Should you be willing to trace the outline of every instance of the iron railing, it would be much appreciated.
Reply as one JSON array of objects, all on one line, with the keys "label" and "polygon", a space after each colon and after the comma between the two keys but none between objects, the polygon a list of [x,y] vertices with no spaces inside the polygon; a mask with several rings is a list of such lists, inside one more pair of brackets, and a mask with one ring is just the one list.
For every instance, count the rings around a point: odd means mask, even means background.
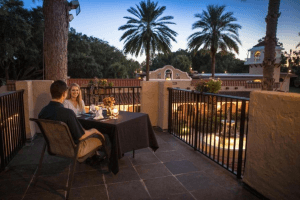
[{"label": "iron railing", "polygon": [[92,104],[97,104],[97,102],[103,102],[104,97],[114,97],[115,99],[115,106],[118,106],[120,111],[139,112],[140,112],[140,94],[141,86],[131,87],[95,87],[91,86],[93,87],[81,87],[81,91],[82,93],[83,99],[86,105],[89,106]]},{"label": "iron railing", "polygon": [[7,165],[17,153],[23,146],[26,142],[25,121],[24,113],[23,96],[24,90],[17,91],[0,94],[0,153],[1,167],[0,171],[4,170]]},{"label": "iron railing", "polygon": [[217,94],[203,93],[182,89],[168,88],[169,92],[168,131],[192,147],[228,170],[236,175],[240,179],[244,170],[246,155],[246,144],[248,125],[248,118],[249,98],[221,95]]}]

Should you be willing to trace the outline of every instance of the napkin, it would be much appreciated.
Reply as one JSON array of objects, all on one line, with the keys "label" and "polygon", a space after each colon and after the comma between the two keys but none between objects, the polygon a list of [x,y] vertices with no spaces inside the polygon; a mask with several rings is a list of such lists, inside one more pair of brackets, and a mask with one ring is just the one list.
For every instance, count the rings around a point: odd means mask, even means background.
[{"label": "napkin", "polygon": [[96,116],[92,119],[103,119],[104,118],[102,112],[102,108],[98,108],[100,109],[96,112]]}]

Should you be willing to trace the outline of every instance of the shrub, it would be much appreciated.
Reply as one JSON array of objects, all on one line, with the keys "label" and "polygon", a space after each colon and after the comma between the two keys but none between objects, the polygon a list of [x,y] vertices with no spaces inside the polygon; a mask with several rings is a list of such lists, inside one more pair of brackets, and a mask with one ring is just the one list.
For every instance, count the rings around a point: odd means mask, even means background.
[{"label": "shrub", "polygon": [[211,79],[211,80],[207,82],[208,90],[209,93],[218,93],[221,88],[222,81],[221,80],[217,80]]}]

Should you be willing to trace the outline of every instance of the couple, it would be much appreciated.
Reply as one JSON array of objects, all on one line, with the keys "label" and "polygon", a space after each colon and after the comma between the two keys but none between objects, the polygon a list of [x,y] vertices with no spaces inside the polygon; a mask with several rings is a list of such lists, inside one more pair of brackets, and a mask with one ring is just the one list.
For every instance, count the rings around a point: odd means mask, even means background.
[{"label": "couple", "polygon": [[[78,144],[80,140],[84,139],[95,133],[97,134],[97,137],[92,137],[85,140],[79,148],[78,156],[80,157],[84,156],[89,153],[94,148],[102,146],[101,140],[98,138],[105,138],[106,147],[108,148],[108,154],[109,154],[111,147],[110,141],[108,135],[101,133],[96,129],[85,130],[81,125],[77,118],[75,113],[73,109],[65,108],[63,104],[65,100],[68,95],[68,89],[67,85],[64,81],[58,80],[52,83],[50,87],[50,91],[52,98],[49,104],[42,109],[38,116],[39,119],[46,119],[58,121],[61,121],[67,124],[75,144]],[[71,104],[72,97],[78,96],[80,90],[79,86],[71,87],[69,92],[70,102]],[[98,152],[89,160],[93,162],[98,161],[102,159],[106,156],[103,152]],[[85,109],[83,104],[83,107],[79,106],[73,106],[73,107],[77,109],[76,112],[80,111],[81,112]],[[81,103],[84,103],[81,99]],[[72,88],[75,89],[73,92]]]}]

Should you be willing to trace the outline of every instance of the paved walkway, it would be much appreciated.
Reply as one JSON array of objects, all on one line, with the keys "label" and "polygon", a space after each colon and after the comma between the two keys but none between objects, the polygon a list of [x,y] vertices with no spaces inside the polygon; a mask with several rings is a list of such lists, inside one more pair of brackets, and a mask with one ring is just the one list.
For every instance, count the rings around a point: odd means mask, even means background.
[{"label": "paved walkway", "polygon": [[[101,173],[107,169],[105,165],[90,166],[85,164],[78,164],[76,171],[70,198],[76,200],[95,200],[93,199],[110,200],[163,200],[167,199],[174,200],[202,200],[219,199],[223,200],[244,199],[259,199],[247,190],[243,188],[242,183],[235,176],[204,156],[170,134],[156,130],[157,139],[160,147],[154,154],[149,148],[136,151],[135,158],[132,158],[132,153],[126,153],[124,157],[120,160],[120,171],[117,175]],[[37,168],[43,143],[43,138],[39,135],[31,144],[24,147],[15,157],[9,165],[8,169],[0,174],[0,200],[59,200],[64,199],[66,185],[69,173],[69,159],[54,157],[49,155],[45,155],[43,168],[36,186],[31,185],[32,179]]]}]

